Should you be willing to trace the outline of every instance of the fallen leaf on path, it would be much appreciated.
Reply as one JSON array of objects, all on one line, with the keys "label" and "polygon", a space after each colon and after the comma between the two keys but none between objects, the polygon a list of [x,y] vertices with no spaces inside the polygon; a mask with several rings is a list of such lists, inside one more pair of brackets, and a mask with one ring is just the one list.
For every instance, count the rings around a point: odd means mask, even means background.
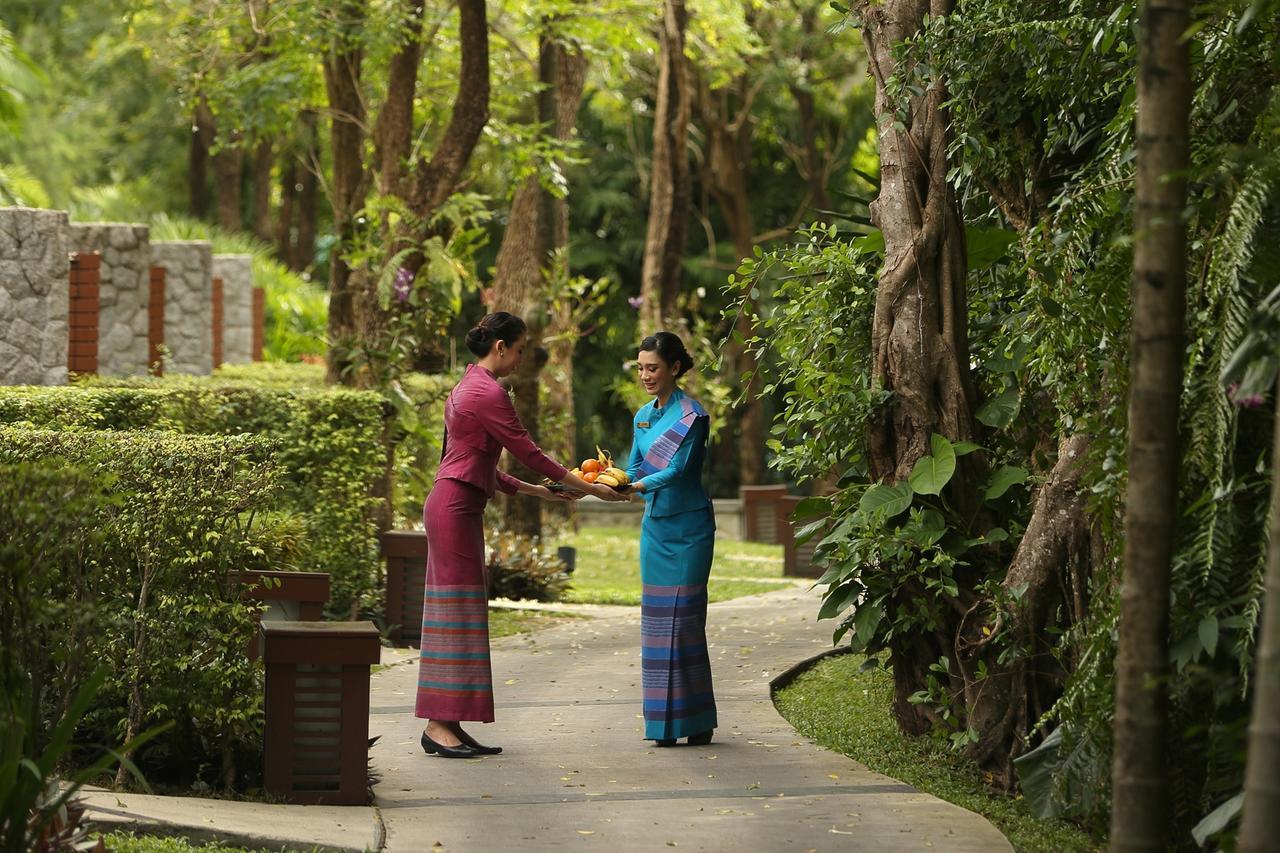
[{"label": "fallen leaf on path", "polygon": [[829,775],[828,773],[828,778],[835,780],[839,780],[839,775],[835,773],[830,773]]},{"label": "fallen leaf on path", "polygon": [[586,836],[595,835],[594,831],[590,830],[582,830],[580,829],[576,831],[578,834]]},{"label": "fallen leaf on path", "polygon": [[855,833],[848,831],[837,830],[834,826],[829,830],[829,834],[848,835],[852,835]]}]

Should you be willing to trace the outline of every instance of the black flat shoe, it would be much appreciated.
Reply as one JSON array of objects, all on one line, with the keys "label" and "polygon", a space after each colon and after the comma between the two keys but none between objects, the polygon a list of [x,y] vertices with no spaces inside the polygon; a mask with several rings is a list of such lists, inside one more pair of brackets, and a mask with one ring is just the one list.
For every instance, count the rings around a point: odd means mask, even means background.
[{"label": "black flat shoe", "polygon": [[483,755],[494,755],[501,754],[503,750],[501,746],[486,746],[479,743],[459,726],[457,726],[452,729],[456,735],[463,744],[471,748],[476,754]]},{"label": "black flat shoe", "polygon": [[434,754],[446,758],[468,758],[475,757],[479,754],[473,749],[465,744],[457,747],[446,746],[438,743],[428,736],[424,731],[421,737],[421,746],[428,755]]},{"label": "black flat shoe", "polygon": [[707,730],[707,731],[687,738],[688,745],[695,746],[707,745],[712,742],[713,730]]},{"label": "black flat shoe", "polygon": [[666,739],[656,739],[654,742],[657,747],[672,747],[676,745],[678,739],[672,738]]}]

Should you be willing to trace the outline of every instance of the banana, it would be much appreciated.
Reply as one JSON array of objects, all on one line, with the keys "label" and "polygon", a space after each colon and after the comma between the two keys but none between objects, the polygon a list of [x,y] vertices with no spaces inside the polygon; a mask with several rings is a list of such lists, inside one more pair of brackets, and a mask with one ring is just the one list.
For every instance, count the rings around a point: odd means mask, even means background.
[{"label": "banana", "polygon": [[608,467],[604,473],[614,478],[620,485],[630,483],[630,478],[625,471],[616,467]]},{"label": "banana", "polygon": [[622,484],[614,477],[607,473],[604,474],[600,474],[596,479],[596,483],[607,485],[611,487],[616,487]]}]

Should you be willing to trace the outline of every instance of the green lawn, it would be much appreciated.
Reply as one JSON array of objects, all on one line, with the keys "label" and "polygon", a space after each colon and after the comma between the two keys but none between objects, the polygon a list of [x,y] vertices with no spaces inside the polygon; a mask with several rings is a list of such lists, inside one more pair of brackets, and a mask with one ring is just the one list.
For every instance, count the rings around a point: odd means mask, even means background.
[{"label": "green lawn", "polygon": [[[569,536],[554,544],[574,546],[577,550],[577,562],[571,588],[564,599],[571,602],[632,605],[640,604],[639,553],[639,527],[583,527],[578,534]],[[714,602],[770,591],[787,585],[791,582],[782,578],[783,558],[781,546],[722,540],[717,540],[709,585],[710,600]]]},{"label": "green lawn", "polygon": [[137,836],[131,833],[116,832],[101,836],[108,850],[114,853],[272,853],[264,850],[249,850],[245,848],[225,846],[220,844],[195,845],[182,838],[166,838],[150,836]]},{"label": "green lawn", "polygon": [[489,625],[490,639],[539,630],[566,621],[582,617],[565,613],[545,611],[534,611],[496,608],[489,609]]},{"label": "green lawn", "polygon": [[823,660],[777,694],[777,710],[800,732],[825,747],[849,756],[872,770],[895,778],[921,790],[987,817],[1019,851],[1093,851],[1099,846],[1075,826],[1063,820],[1034,818],[1021,798],[996,795],[983,785],[976,767],[951,751],[946,745],[927,737],[910,738],[900,732],[891,717],[892,677],[882,670],[859,673],[862,655],[846,654]]}]

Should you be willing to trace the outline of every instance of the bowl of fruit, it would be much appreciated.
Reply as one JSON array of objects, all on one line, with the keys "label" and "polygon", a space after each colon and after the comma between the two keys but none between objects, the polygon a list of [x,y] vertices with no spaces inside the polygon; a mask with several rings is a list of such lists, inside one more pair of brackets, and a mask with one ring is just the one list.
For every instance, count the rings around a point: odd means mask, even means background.
[{"label": "bowl of fruit", "polygon": [[[606,485],[620,492],[625,492],[631,489],[631,480],[626,471],[615,466],[612,456],[597,446],[597,457],[584,460],[569,472],[591,483],[598,483]],[[548,487],[555,491],[574,491],[571,486],[549,482]]]}]

